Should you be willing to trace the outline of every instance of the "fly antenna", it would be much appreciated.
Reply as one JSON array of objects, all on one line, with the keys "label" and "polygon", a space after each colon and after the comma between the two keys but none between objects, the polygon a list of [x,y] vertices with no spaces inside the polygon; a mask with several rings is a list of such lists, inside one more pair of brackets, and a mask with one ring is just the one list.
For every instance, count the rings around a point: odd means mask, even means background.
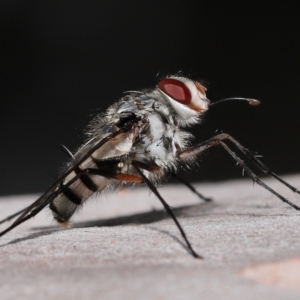
[{"label": "fly antenna", "polygon": [[215,105],[221,103],[221,102],[230,101],[246,101],[252,106],[256,106],[260,104],[260,101],[256,99],[245,98],[235,97],[230,97],[232,98],[228,98],[222,99],[218,101],[212,103],[211,102],[209,106]]}]

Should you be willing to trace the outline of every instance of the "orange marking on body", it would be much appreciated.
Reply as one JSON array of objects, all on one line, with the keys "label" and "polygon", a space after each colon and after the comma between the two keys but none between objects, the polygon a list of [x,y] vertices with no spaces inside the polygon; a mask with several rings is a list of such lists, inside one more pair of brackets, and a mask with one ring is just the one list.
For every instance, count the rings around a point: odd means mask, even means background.
[{"label": "orange marking on body", "polygon": [[161,169],[159,166],[153,165],[150,167],[150,171],[154,173],[160,173]]},{"label": "orange marking on body", "polygon": [[121,173],[117,173],[116,175],[115,173],[115,179],[122,181],[128,181],[130,182],[139,183],[143,182],[142,178],[139,177],[139,176],[128,174]]}]

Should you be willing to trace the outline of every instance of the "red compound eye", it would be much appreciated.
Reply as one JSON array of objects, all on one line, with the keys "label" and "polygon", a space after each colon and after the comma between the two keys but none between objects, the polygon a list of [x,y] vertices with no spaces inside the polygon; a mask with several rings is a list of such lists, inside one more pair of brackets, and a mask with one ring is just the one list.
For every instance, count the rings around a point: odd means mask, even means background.
[{"label": "red compound eye", "polygon": [[190,104],[191,100],[191,95],[190,91],[186,85],[182,82],[178,80],[170,78],[169,78],[161,80],[158,84],[158,88],[173,99],[181,103],[186,105]]}]

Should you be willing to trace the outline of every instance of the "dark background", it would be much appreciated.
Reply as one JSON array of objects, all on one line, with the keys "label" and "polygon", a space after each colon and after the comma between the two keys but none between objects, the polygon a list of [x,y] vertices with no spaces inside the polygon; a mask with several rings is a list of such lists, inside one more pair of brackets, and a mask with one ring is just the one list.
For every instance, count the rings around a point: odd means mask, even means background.
[{"label": "dark background", "polygon": [[[41,1],[1,0],[0,5],[0,100],[1,151],[0,194],[42,192],[52,182],[60,167],[67,158],[58,148],[61,143],[74,150],[82,142],[82,130],[90,119],[92,114],[104,109],[121,96],[123,91],[155,86],[157,72],[165,74],[181,71],[195,79],[204,80],[209,89],[208,97],[214,101],[225,97],[236,96],[259,98],[263,103],[258,107],[249,107],[246,103],[230,102],[217,106],[206,115],[203,125],[193,129],[198,142],[213,135],[217,129],[231,134],[243,144],[265,156],[264,161],[279,174],[300,172],[299,76],[299,62],[300,52],[298,7],[288,2],[284,4],[249,1],[238,1],[234,3],[226,1],[136,1],[132,0],[122,1],[61,1]],[[187,173],[191,180],[219,180],[241,176],[241,171],[222,149],[214,149],[204,156],[197,171]]]}]

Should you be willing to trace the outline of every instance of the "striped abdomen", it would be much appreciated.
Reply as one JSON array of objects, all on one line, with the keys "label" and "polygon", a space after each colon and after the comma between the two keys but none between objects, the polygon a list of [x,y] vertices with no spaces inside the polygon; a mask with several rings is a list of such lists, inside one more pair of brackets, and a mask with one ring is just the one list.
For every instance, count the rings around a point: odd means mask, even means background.
[{"label": "striped abdomen", "polygon": [[[66,225],[71,217],[82,203],[86,200],[93,194],[106,188],[110,181],[114,178],[118,179],[122,173],[118,173],[119,169],[119,161],[114,159],[114,157],[119,157],[130,152],[133,143],[134,135],[129,132],[127,133],[122,133],[106,142],[106,143],[92,153],[92,155],[79,165],[73,167],[73,171],[66,177],[59,187],[62,191],[57,197],[53,199],[49,206],[52,211],[55,220],[62,224]],[[85,152],[87,147],[84,146],[75,154],[75,158],[81,155]]]},{"label": "striped abdomen", "polygon": [[[71,217],[75,212],[78,207],[94,193],[102,190],[106,187],[110,180],[110,179],[102,176],[85,174],[80,175],[78,171],[82,170],[78,168],[67,176],[63,184],[64,185],[77,176],[79,177],[69,186],[62,188],[62,192],[50,203],[50,208],[52,211],[54,218],[60,223],[64,223],[68,222]],[[92,163],[90,168],[94,167],[94,163]]]}]

